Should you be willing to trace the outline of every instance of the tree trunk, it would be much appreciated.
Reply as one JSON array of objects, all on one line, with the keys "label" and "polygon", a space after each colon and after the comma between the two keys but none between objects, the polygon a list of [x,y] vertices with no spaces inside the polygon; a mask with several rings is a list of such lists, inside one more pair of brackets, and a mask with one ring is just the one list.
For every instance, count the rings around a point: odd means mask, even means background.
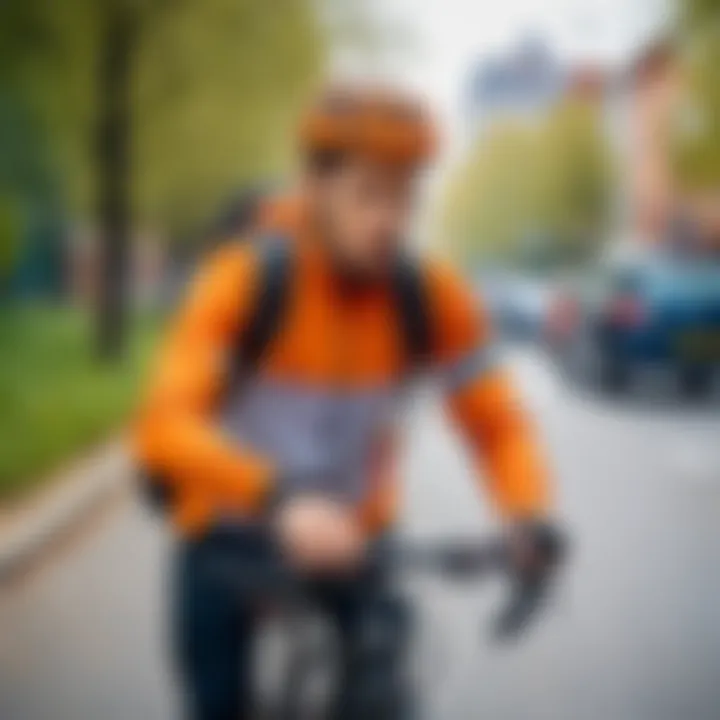
[{"label": "tree trunk", "polygon": [[107,3],[102,22],[98,69],[98,112],[96,130],[95,174],[97,187],[97,222],[99,234],[99,266],[97,296],[97,352],[103,360],[116,360],[122,355],[127,320],[129,251],[131,238],[130,158],[131,150],[131,112],[130,101],[132,66],[136,35],[136,21],[131,5],[123,0],[112,0]]}]

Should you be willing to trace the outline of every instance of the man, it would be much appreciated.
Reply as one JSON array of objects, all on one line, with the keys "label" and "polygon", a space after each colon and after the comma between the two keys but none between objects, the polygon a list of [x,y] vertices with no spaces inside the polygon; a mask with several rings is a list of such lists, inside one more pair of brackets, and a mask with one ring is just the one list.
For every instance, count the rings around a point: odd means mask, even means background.
[{"label": "man", "polygon": [[[210,567],[227,543],[244,544],[246,553],[261,553],[267,538],[298,571],[318,580],[318,597],[338,623],[348,654],[357,660],[364,624],[378,607],[397,609],[386,582],[360,584],[351,570],[360,564],[368,542],[389,532],[396,514],[396,487],[391,473],[393,422],[404,382],[419,370],[436,376],[445,389],[450,412],[484,471],[489,493],[514,534],[519,569],[542,567],[550,506],[548,481],[536,444],[495,354],[488,322],[468,286],[447,267],[403,258],[403,234],[413,210],[413,193],[419,169],[432,155],[435,131],[424,107],[400,94],[357,88],[328,91],[311,111],[302,128],[302,174],[297,191],[298,205],[280,235],[224,246],[205,263],[167,342],[138,425],[137,450],[143,465],[160,475],[172,494],[172,513],[185,538],[181,545],[177,588],[178,649],[194,718],[219,720],[250,716],[250,646],[254,622],[251,597],[244,603]],[[366,664],[387,681],[375,705],[357,707],[365,693],[362,663],[347,664],[336,716],[344,718],[399,718],[404,701],[398,681],[405,632],[391,634],[391,647]],[[258,335],[257,317],[274,305],[276,326],[253,361],[241,363],[239,380],[231,365],[238,344]],[[286,257],[283,301],[268,301],[267,247]],[[407,317],[408,292],[398,291],[398,277],[423,297],[422,318]]]}]

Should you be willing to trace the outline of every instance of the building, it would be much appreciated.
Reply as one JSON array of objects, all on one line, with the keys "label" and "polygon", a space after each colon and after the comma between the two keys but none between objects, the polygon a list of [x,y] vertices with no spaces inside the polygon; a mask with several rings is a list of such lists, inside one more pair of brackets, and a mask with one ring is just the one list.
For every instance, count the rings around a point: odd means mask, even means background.
[{"label": "building", "polygon": [[467,114],[472,136],[496,123],[508,120],[532,123],[543,118],[562,100],[570,97],[603,105],[607,83],[607,72],[602,68],[592,64],[581,63],[570,65],[563,64],[554,54],[549,46],[537,39],[531,39],[523,42],[510,53],[484,61],[474,70],[467,95]]},{"label": "building", "polygon": [[632,237],[646,241],[664,237],[673,222],[678,194],[671,163],[672,117],[681,89],[681,80],[675,55],[669,42],[659,41],[647,47],[631,64],[622,83],[625,111],[623,115],[626,137],[622,139],[621,155],[627,206],[627,223]]},{"label": "building", "polygon": [[668,242],[693,245],[709,242],[720,243],[720,189],[689,192],[682,187],[674,168],[672,146],[679,127],[684,96],[684,84],[681,64],[672,41],[662,38],[645,47],[629,65],[622,82],[624,135],[620,145],[625,188],[626,224],[632,237],[643,242]]},{"label": "building", "polygon": [[467,95],[467,115],[471,128],[476,131],[499,119],[512,118],[523,118],[529,120],[543,115],[561,96],[566,86],[566,70],[545,43],[537,39],[529,39],[522,43],[510,53],[483,61],[473,72]]}]

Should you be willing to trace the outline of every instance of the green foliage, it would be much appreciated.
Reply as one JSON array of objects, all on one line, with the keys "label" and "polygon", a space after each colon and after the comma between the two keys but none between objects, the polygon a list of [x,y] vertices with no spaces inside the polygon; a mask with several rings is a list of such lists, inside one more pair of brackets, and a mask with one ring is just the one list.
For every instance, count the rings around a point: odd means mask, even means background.
[{"label": "green foliage", "polygon": [[454,251],[472,260],[481,259],[535,263],[551,259],[568,260],[589,254],[604,231],[609,211],[611,174],[608,151],[600,124],[597,108],[592,104],[569,100],[559,104],[546,118],[536,123],[502,121],[481,134],[466,160],[451,179],[447,190],[444,211],[443,234]]},{"label": "green foliage", "polygon": [[75,309],[52,307],[5,307],[0,315],[0,345],[4,349],[0,356],[0,450],[0,498],[9,498],[27,489],[44,473],[52,470],[65,459],[92,443],[102,441],[127,417],[136,396],[136,388],[155,338],[154,323],[147,320],[137,324],[124,360],[113,367],[96,363],[87,344],[88,319]]},{"label": "green foliage", "polygon": [[717,22],[720,6],[716,0],[680,0],[679,5],[681,13],[681,21],[686,30],[693,31],[706,26],[710,23]]},{"label": "green foliage", "polygon": [[204,0],[201,11],[196,3],[181,5],[171,18],[145,37],[137,81],[137,204],[143,214],[183,222],[199,216],[238,184],[284,171],[292,154],[292,127],[323,60],[324,42],[308,2],[301,0],[280,0],[272,3],[255,0]]},{"label": "green foliage", "polygon": [[20,233],[20,223],[19,210],[16,203],[10,198],[5,196],[0,196],[0,288],[2,287],[2,283],[9,273],[14,263],[18,248]]},{"label": "green foliage", "polygon": [[133,189],[135,209],[141,219],[180,229],[202,218],[229,191],[246,180],[286,170],[291,153],[289,128],[303,99],[320,71],[327,43],[312,0],[32,0],[15,3],[0,3],[0,89],[11,87],[31,103],[38,118],[42,118],[69,200],[78,211],[90,215],[94,199],[93,128],[98,112],[98,79],[104,29],[108,14],[120,8],[131,16],[134,28],[132,117],[133,137]]},{"label": "green foliage", "polygon": [[468,257],[478,254],[497,256],[507,252],[525,231],[524,222],[534,214],[531,207],[535,203],[534,190],[527,182],[531,177],[524,164],[533,155],[540,140],[516,125],[505,124],[489,130],[472,149],[470,154],[449,185],[445,210],[445,230],[455,250]]},{"label": "green foliage", "polygon": [[681,21],[680,26],[682,70],[684,74],[684,96],[677,114],[674,154],[680,182],[688,190],[714,189],[720,186],[720,3],[715,0],[685,0],[681,5]]},{"label": "green foliage", "polygon": [[541,207],[545,214],[544,224],[546,231],[554,234],[565,246],[563,255],[584,257],[593,252],[597,243],[604,235],[610,210],[612,175],[609,150],[601,128],[598,108],[594,105],[577,101],[562,103],[550,118],[544,130],[543,148],[545,160],[542,166],[542,174],[538,181],[544,189]]}]

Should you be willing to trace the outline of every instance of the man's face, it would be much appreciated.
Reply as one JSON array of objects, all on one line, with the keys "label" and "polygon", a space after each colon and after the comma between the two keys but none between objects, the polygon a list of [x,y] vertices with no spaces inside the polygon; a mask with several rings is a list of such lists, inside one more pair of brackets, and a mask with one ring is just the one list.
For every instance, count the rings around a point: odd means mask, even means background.
[{"label": "man's face", "polygon": [[414,174],[413,169],[365,159],[349,159],[338,168],[311,179],[311,196],[322,231],[331,251],[340,264],[351,272],[367,275],[380,274],[388,268],[407,229],[413,204]]}]

